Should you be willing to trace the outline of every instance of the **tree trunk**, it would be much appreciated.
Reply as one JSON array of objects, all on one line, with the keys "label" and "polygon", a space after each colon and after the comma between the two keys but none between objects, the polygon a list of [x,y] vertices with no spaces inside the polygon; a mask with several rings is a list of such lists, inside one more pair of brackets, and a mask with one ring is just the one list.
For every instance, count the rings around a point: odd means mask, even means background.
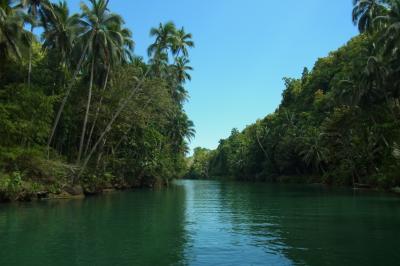
[{"label": "tree trunk", "polygon": [[257,129],[256,130],[256,136],[258,144],[261,149],[268,160],[270,161],[270,157],[268,153],[264,147],[263,146],[261,142],[258,134]]},{"label": "tree trunk", "polygon": [[67,88],[67,92],[63,99],[63,100],[59,109],[57,113],[57,115],[53,125],[52,130],[47,143],[47,155],[49,159],[50,147],[50,146],[54,137],[56,129],[57,129],[61,116],[62,113],[65,107],[65,105],[70,94],[72,89],[72,87],[77,77],[80,70],[87,51],[89,47],[90,41],[92,39],[93,35],[92,35],[89,41],[86,45],[79,61],[76,69],[73,75],[73,77],[68,87]]},{"label": "tree trunk", "polygon": [[32,66],[33,50],[33,33],[34,27],[32,24],[31,29],[31,41],[29,49],[29,57],[28,74],[28,87],[30,90],[31,86],[31,80]]},{"label": "tree trunk", "polygon": [[79,166],[81,158],[84,144],[84,143],[88,118],[90,110],[91,101],[93,84],[94,76],[94,71],[95,57],[93,56],[91,64],[91,68],[90,79],[89,87],[87,104],[86,109],[84,120],[82,130],[80,141],[79,150],[77,159],[77,163]]},{"label": "tree trunk", "polygon": [[[127,131],[124,134],[119,140],[115,146],[115,151],[119,151],[118,150],[122,143],[126,138],[126,137],[129,133],[133,127],[134,126],[133,122],[129,127]],[[145,105],[144,105],[143,109],[147,107],[147,105],[151,102],[151,98],[150,101],[149,99]]]},{"label": "tree trunk", "polygon": [[140,89],[149,73],[150,69],[146,71],[146,72],[142,78],[132,90],[126,98],[120,102],[119,106],[104,130],[90,151],[85,160],[78,175],[78,178],[84,172],[89,161],[100,143],[111,129],[115,121],[119,116],[121,113],[125,108],[131,99],[139,89]]},{"label": "tree trunk", "polygon": [[97,108],[94,120],[91,127],[90,132],[88,137],[86,146],[84,154],[86,155],[90,146],[92,137],[97,121],[102,104],[103,98],[103,94],[106,89],[108,81],[110,70],[110,66],[108,66],[106,75],[103,87],[101,92],[101,96],[98,107]]},{"label": "tree trunk", "polygon": [[104,152],[104,147],[106,143],[107,139],[105,138],[102,142],[99,149],[101,151],[98,154],[98,156],[96,162],[96,169],[100,168],[99,167],[100,162]]}]

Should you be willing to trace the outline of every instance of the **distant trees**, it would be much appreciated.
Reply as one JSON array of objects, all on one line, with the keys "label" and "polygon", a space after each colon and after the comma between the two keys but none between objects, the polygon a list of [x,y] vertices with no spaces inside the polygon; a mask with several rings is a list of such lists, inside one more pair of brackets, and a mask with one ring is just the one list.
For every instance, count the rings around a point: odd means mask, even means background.
[{"label": "distant trees", "polygon": [[195,147],[193,156],[189,159],[189,169],[187,175],[186,173],[186,178],[195,179],[199,179],[210,178],[209,169],[209,165],[211,153],[211,151],[207,149],[203,148],[196,148]]},{"label": "distant trees", "polygon": [[311,71],[305,69],[301,78],[297,79],[284,78],[286,87],[281,104],[275,112],[240,132],[233,130],[229,138],[221,141],[218,148],[210,153],[209,170],[211,176],[227,174],[239,179],[264,180],[274,180],[287,176],[303,177],[302,182],[320,182],[352,185],[367,184],[374,186],[390,187],[400,185],[399,173],[398,146],[400,133],[399,74],[400,52],[399,21],[400,0],[354,0],[353,21],[360,31],[360,35],[354,38],[347,44],[325,58],[319,59]]}]

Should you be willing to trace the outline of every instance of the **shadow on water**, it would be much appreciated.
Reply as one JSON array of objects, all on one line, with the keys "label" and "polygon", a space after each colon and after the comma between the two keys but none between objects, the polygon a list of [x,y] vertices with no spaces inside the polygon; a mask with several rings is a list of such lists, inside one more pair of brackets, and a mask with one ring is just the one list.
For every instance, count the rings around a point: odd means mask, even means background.
[{"label": "shadow on water", "polygon": [[54,201],[26,204],[16,206],[8,205],[0,206],[0,265],[177,265],[184,264],[183,249],[186,242],[186,237],[184,229],[185,201],[185,191],[181,186],[166,190],[154,191],[142,191],[118,193],[76,201]]},{"label": "shadow on water", "polygon": [[398,243],[400,236],[400,199],[387,194],[356,192],[345,189],[329,189],[317,186],[291,186],[215,181],[190,181],[182,180],[170,188],[157,191],[141,191],[117,193],[83,200],[42,202],[13,205],[0,205],[0,265],[198,265],[398,265],[400,258]]}]

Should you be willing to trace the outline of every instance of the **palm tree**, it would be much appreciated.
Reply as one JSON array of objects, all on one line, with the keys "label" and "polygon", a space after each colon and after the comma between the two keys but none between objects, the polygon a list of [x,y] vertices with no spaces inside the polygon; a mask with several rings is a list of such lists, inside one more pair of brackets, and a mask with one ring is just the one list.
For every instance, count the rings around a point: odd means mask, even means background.
[{"label": "palm tree", "polygon": [[164,24],[160,23],[158,28],[152,28],[150,31],[150,36],[155,38],[154,43],[149,46],[148,51],[148,55],[150,58],[150,63],[152,67],[152,71],[155,76],[162,76],[166,72],[169,61],[169,53],[172,52],[173,46],[175,39],[176,27],[173,22],[168,22]]},{"label": "palm tree", "polygon": [[89,44],[89,54],[88,59],[90,72],[88,96],[79,147],[77,162],[79,165],[81,158],[84,145],[87,124],[90,110],[94,77],[95,66],[96,60],[100,60],[102,56],[107,56],[106,51],[111,51],[112,54],[116,46],[112,30],[119,25],[123,24],[122,18],[118,15],[110,13],[106,5],[107,2],[103,0],[90,0],[91,8],[89,8],[86,4],[82,3],[81,8],[83,12],[82,17],[80,21],[81,25],[85,28],[85,32],[81,35],[81,41],[85,44]]},{"label": "palm tree", "polygon": [[398,49],[400,45],[400,1],[396,1],[392,0],[394,1],[389,1],[389,6],[384,14],[380,16],[376,17],[375,21],[379,22],[381,21],[385,25],[383,33],[381,37],[381,43],[383,43],[383,48],[386,55],[390,57],[394,55],[394,53],[398,53]]},{"label": "palm tree", "polygon": [[170,67],[171,76],[172,82],[171,80],[172,90],[172,95],[175,101],[179,104],[181,104],[187,99],[188,95],[186,90],[183,86],[183,85],[187,80],[191,81],[191,77],[188,72],[193,70],[192,66],[187,65],[191,62],[185,57],[179,57],[175,59],[175,64],[171,66]]},{"label": "palm tree", "polygon": [[193,69],[192,67],[188,65],[190,62],[190,60],[184,57],[178,57],[176,60],[174,67],[174,70],[178,83],[183,84],[188,80],[190,81],[191,79],[191,77],[188,71],[192,71]]},{"label": "palm tree", "polygon": [[23,21],[22,10],[17,6],[15,4],[16,1],[12,0],[0,0],[0,60],[4,60],[7,58],[21,58],[21,47],[27,42],[23,42],[23,38],[27,35],[23,28]]},{"label": "palm tree", "polygon": [[32,86],[31,85],[32,60],[33,53],[32,48],[33,50],[33,43],[34,42],[33,33],[34,29],[39,23],[40,20],[44,26],[45,25],[48,19],[46,15],[47,15],[51,12],[46,12],[46,10],[50,10],[51,9],[51,5],[49,1],[47,0],[21,0],[21,5],[23,8],[27,8],[27,13],[29,16],[29,22],[31,25],[30,33],[31,31],[31,37],[29,55],[28,78],[28,87]]},{"label": "palm tree", "polygon": [[43,47],[48,50],[54,50],[61,57],[60,63],[66,67],[71,60],[72,51],[74,47],[81,28],[79,24],[79,15],[77,14],[70,16],[70,12],[66,0],[57,4],[52,4],[52,11],[54,15],[50,21],[49,19],[46,23],[45,30],[42,35],[43,43]]},{"label": "palm tree", "polygon": [[[43,34],[44,42],[43,47],[46,49],[54,49],[57,53],[61,55],[61,64],[64,64],[65,70],[69,69],[66,66],[75,64],[76,67],[71,79],[67,86],[65,95],[58,110],[51,132],[48,139],[47,146],[48,156],[50,150],[50,146],[52,142],[62,114],[72,89],[73,85],[77,78],[85,58],[87,57],[87,52],[89,48],[89,42],[83,45],[84,47],[80,46],[77,41],[83,30],[83,28],[80,24],[80,15],[69,15],[69,10],[65,1],[58,4],[53,4],[51,8],[44,11],[48,12],[52,12],[51,19],[46,22],[45,30]],[[73,52],[81,54],[77,63],[73,59]]]},{"label": "palm tree", "polygon": [[[121,114],[135,94],[141,89],[144,83],[147,76],[151,69],[151,67],[141,67],[146,70],[141,77],[126,97],[120,101],[117,109],[96,141],[93,146],[88,153],[82,165],[81,170],[78,176],[82,174],[94,153],[99,146],[104,140],[107,135],[112,129],[112,127],[116,120]],[[156,37],[156,41],[149,47],[148,52],[153,62],[158,62],[153,58],[161,55],[166,58],[164,60],[168,61],[168,50],[171,46],[172,41],[171,34],[174,34],[175,25],[171,22],[164,25],[160,24],[159,29],[153,28],[151,31],[150,35]],[[142,65],[140,60],[133,61]],[[193,125],[192,123],[191,129],[193,129]],[[193,130],[189,130],[193,133],[194,134]]]},{"label": "palm tree", "polygon": [[310,136],[304,137],[302,142],[304,144],[299,153],[303,160],[307,166],[312,166],[318,171],[325,172],[324,165],[327,161],[327,157],[328,149],[324,146],[322,142],[322,138],[323,134],[319,133],[316,129],[311,132]]},{"label": "palm tree", "polygon": [[104,47],[103,54],[104,65],[105,71],[105,76],[102,90],[100,99],[98,103],[94,120],[90,129],[88,138],[85,150],[86,155],[91,143],[93,133],[95,128],[102,104],[103,100],[103,94],[107,87],[108,82],[110,73],[112,68],[116,66],[121,64],[125,64],[132,61],[133,56],[132,52],[134,47],[134,42],[132,39],[132,34],[130,30],[122,27],[117,24],[114,29],[110,29],[110,34],[114,41],[113,42],[109,42],[107,47]]},{"label": "palm tree", "polygon": [[158,28],[152,28],[150,31],[150,36],[156,38],[154,43],[150,45],[148,49],[148,53],[149,57],[156,57],[163,53],[163,52],[167,52],[170,47],[171,49],[175,41],[176,25],[171,21],[164,24],[160,23]]},{"label": "palm tree", "polygon": [[180,55],[180,52],[182,52],[183,56],[186,57],[188,56],[188,49],[186,48],[193,48],[195,45],[193,41],[192,40],[192,34],[188,33],[186,33],[183,27],[179,30],[175,31],[175,33],[173,39],[172,50],[173,54],[177,57],[175,58],[178,59]]},{"label": "palm tree", "polygon": [[375,18],[383,14],[384,10],[385,12],[384,1],[382,0],[353,0],[353,4],[354,6],[352,14],[352,19],[354,24],[358,26],[360,32],[368,32],[372,31],[373,27],[373,22]]},{"label": "palm tree", "polygon": [[186,138],[189,142],[193,137],[194,139],[195,134],[194,123],[190,120],[189,119],[185,113],[180,111],[175,111],[177,112],[173,112],[171,117],[170,118],[170,126],[168,131],[171,139],[173,141],[174,145],[174,152],[178,152],[182,151]]},{"label": "palm tree", "polygon": [[335,90],[335,97],[338,101],[339,103],[351,106],[355,106],[359,105],[361,99],[364,95],[366,91],[365,92],[365,87],[351,80],[342,80],[339,82],[340,88],[340,90]]}]

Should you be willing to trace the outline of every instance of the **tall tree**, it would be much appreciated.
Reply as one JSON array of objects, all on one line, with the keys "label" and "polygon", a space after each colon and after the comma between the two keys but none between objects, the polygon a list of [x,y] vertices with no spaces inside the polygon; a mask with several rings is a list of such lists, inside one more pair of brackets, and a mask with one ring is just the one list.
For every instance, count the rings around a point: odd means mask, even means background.
[{"label": "tall tree", "polygon": [[28,44],[22,40],[26,35],[23,26],[23,18],[22,11],[19,7],[15,5],[17,1],[11,0],[0,0],[0,60],[4,60],[7,58],[21,58],[21,46]]},{"label": "tall tree", "polygon": [[134,45],[134,41],[132,39],[132,35],[131,31],[125,28],[121,28],[122,25],[116,24],[113,29],[110,29],[110,35],[113,39],[113,43],[109,42],[107,47],[103,47],[103,62],[104,70],[105,74],[101,94],[100,99],[97,105],[95,116],[91,126],[86,144],[85,153],[86,154],[88,150],[91,143],[93,133],[96,126],[97,121],[103,101],[103,96],[108,84],[110,73],[113,68],[121,64],[126,64],[131,62],[133,56],[132,53]]},{"label": "tall tree", "polygon": [[87,126],[91,103],[94,78],[95,64],[97,60],[101,60],[101,53],[108,50],[114,50],[117,45],[113,39],[113,29],[120,26],[123,22],[122,18],[119,15],[111,13],[108,9],[104,0],[90,0],[91,8],[90,8],[85,4],[81,2],[81,8],[83,13],[80,22],[85,29],[85,31],[81,37],[81,41],[86,44],[89,43],[89,60],[88,60],[90,72],[88,95],[85,114],[82,129],[77,159],[77,163],[80,163],[85,141],[86,130]]},{"label": "tall tree", "polygon": [[173,36],[172,51],[176,58],[177,59],[179,58],[180,54],[181,52],[185,58],[188,56],[188,48],[193,48],[195,45],[192,39],[192,34],[190,33],[186,33],[184,28],[183,27],[180,29],[175,31],[174,35]]},{"label": "tall tree", "polygon": [[370,32],[373,30],[374,20],[377,16],[381,15],[385,10],[383,5],[385,1],[381,0],[353,0],[353,4],[354,6],[352,15],[353,23],[358,26],[360,32],[365,32],[369,31]]},{"label": "tall tree", "polygon": [[150,35],[151,37],[155,37],[155,39],[154,43],[149,46],[148,51],[148,55],[153,57],[157,57],[158,54],[159,56],[162,52],[166,52],[169,50],[168,49],[172,48],[175,42],[174,37],[175,39],[176,27],[174,23],[170,21],[164,24],[160,23],[158,27],[159,28],[152,28],[150,31]]},{"label": "tall tree", "polygon": [[81,28],[79,24],[79,15],[77,14],[70,15],[70,11],[68,7],[67,2],[65,0],[56,4],[52,4],[52,11],[54,15],[51,20],[46,21],[45,30],[42,35],[43,43],[43,47],[48,50],[53,51],[60,56],[60,63],[66,68],[68,65],[68,70],[72,65],[72,50],[73,50],[80,32]]},{"label": "tall tree", "polygon": [[47,15],[51,12],[45,12],[51,9],[51,3],[47,0],[21,0],[21,5],[23,8],[27,8],[27,13],[29,16],[29,22],[31,25],[30,31],[31,35],[29,55],[28,76],[28,87],[32,86],[31,85],[32,60],[34,37],[33,32],[35,27],[39,24],[45,25],[48,19]]}]

